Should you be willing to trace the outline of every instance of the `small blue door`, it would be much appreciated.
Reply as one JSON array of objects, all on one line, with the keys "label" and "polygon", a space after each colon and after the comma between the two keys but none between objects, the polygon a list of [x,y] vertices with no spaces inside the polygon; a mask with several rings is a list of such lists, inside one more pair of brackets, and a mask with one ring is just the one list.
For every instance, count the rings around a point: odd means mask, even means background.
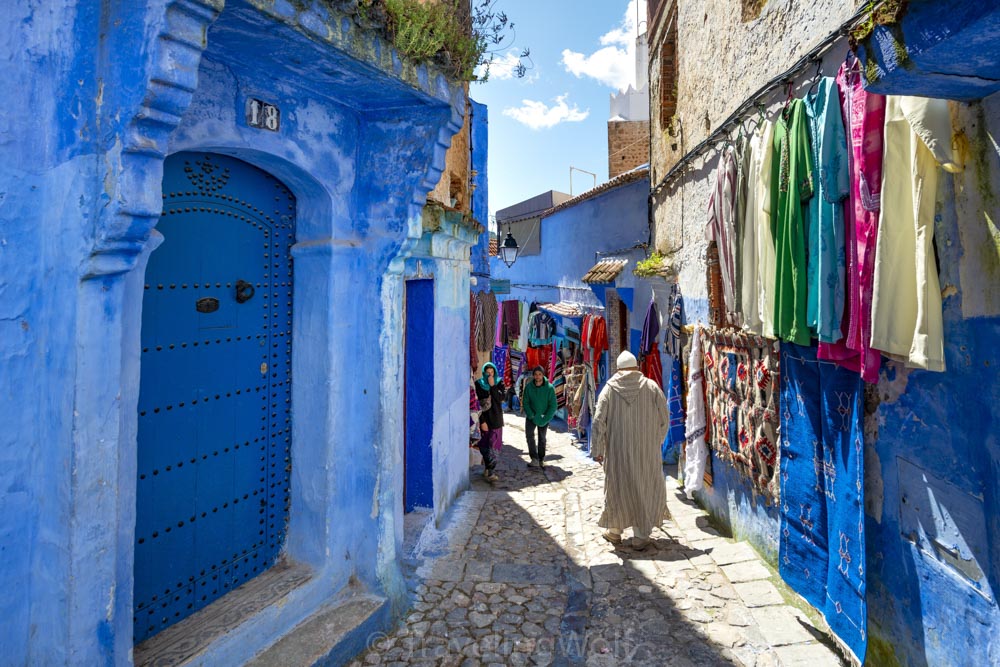
[{"label": "small blue door", "polygon": [[272,565],[282,547],[288,514],[291,431],[291,385],[292,265],[290,248],[294,241],[295,198],[283,184],[257,168],[229,156],[181,152],[166,158],[163,181],[163,212],[157,227],[165,241],[151,256],[146,273],[141,330],[141,371],[138,426],[138,466],[134,590],[134,635],[137,643],[195,612]]},{"label": "small blue door", "polygon": [[434,280],[411,280],[406,282],[405,307],[404,420],[405,424],[404,457],[404,508],[407,513],[417,507],[433,508],[433,454],[432,450],[434,383]]}]

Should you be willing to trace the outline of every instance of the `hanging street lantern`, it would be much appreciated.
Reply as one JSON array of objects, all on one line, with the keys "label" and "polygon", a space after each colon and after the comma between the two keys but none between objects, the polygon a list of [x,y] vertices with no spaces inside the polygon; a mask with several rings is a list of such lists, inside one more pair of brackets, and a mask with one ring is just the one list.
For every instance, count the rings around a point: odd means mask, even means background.
[{"label": "hanging street lantern", "polygon": [[500,255],[502,260],[509,269],[516,260],[519,252],[519,248],[517,242],[512,235],[509,228],[502,245],[499,250]]}]

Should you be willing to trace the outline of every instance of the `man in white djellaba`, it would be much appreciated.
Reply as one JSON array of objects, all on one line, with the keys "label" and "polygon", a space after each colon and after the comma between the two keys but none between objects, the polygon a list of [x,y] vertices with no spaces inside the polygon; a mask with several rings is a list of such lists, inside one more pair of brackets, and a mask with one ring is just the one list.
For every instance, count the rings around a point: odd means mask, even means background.
[{"label": "man in white djellaba", "polygon": [[597,525],[605,529],[603,538],[614,544],[621,544],[624,528],[633,528],[634,537],[629,546],[636,549],[649,547],[652,528],[660,526],[667,516],[665,479],[662,470],[661,448],[669,426],[669,413],[663,392],[657,384],[640,373],[636,357],[626,350],[617,357],[617,373],[609,380],[599,396],[592,426],[591,453],[595,460],[603,465],[605,473],[605,507]]}]

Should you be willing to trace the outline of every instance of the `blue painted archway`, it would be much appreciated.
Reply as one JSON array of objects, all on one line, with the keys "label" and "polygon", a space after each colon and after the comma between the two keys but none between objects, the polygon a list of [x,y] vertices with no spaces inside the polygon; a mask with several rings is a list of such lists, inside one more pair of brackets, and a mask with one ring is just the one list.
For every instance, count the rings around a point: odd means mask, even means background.
[{"label": "blue painted archway", "polygon": [[283,184],[255,167],[231,157],[200,153],[178,153],[165,160],[163,183],[163,212],[157,227],[165,241],[149,260],[144,288],[141,339],[135,575],[134,633],[136,643],[183,619],[271,566],[282,548],[288,515],[291,429],[292,270],[290,248],[294,242],[295,198]]}]

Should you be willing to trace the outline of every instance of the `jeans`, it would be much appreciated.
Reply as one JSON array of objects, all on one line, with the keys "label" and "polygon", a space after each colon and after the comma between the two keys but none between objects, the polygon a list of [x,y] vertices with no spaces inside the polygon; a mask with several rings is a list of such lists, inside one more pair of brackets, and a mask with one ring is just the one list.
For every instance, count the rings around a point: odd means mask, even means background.
[{"label": "jeans", "polygon": [[[496,467],[497,461],[497,453],[494,444],[495,438],[493,430],[489,431],[481,432],[481,437],[478,444],[480,452],[483,458],[483,464],[486,472],[490,472]],[[502,428],[495,431],[502,433]]]},{"label": "jeans", "polygon": [[[539,426],[532,422],[531,419],[527,419],[525,425],[525,429],[530,458],[542,461],[545,456],[546,444],[547,426]],[[537,448],[536,446],[535,431],[537,428]]]}]

